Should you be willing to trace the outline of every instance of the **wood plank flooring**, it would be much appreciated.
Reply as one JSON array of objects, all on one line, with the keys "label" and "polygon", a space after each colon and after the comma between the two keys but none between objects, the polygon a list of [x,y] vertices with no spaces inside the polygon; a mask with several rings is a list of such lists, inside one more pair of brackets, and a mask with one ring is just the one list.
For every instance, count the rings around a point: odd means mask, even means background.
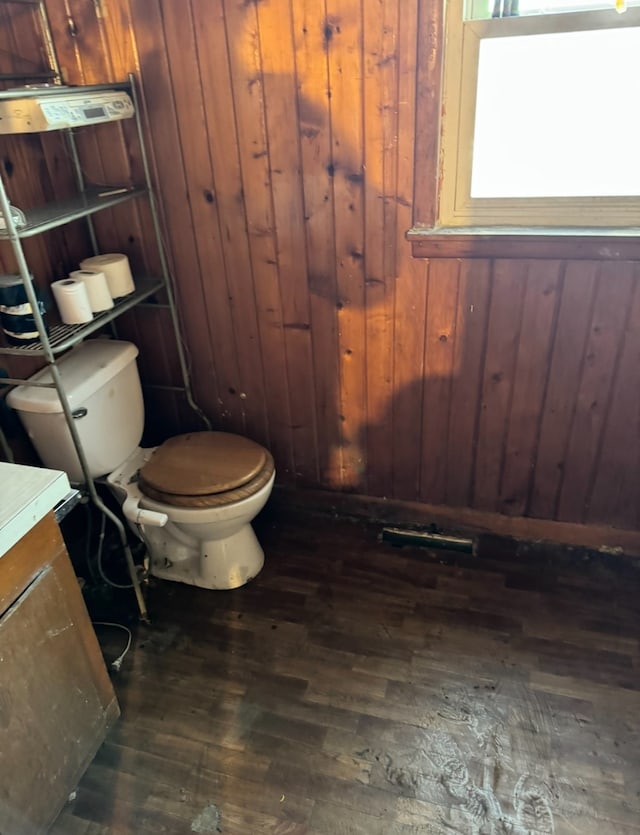
[{"label": "wood plank flooring", "polygon": [[604,560],[517,558],[496,552],[483,559],[408,548],[395,549],[377,540],[378,529],[326,516],[263,519],[259,531],[267,556],[264,570],[250,586],[233,592],[217,593],[156,581],[148,592],[153,626],[138,628],[132,648],[115,680],[123,714],[52,830],[57,835],[220,833],[227,835],[550,835],[640,835],[640,570]]}]

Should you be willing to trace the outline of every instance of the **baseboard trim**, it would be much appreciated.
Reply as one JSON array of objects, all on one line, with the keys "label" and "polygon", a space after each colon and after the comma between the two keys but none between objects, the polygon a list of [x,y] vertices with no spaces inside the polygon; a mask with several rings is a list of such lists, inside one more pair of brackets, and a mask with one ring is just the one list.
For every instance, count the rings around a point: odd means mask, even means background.
[{"label": "baseboard trim", "polygon": [[457,508],[320,490],[295,488],[287,485],[276,485],[272,500],[279,509],[291,508],[356,517],[387,524],[397,524],[427,526],[433,524],[449,533],[466,534],[487,534],[519,540],[554,543],[631,556],[640,556],[640,531],[602,526],[580,524],[511,516],[467,508]]}]

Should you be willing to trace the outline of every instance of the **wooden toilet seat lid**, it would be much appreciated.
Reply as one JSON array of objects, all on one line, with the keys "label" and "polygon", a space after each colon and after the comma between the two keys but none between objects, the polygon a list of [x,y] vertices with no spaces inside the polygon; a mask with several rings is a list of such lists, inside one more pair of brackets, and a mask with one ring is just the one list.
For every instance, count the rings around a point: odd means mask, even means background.
[{"label": "wooden toilet seat lid", "polygon": [[142,490],[146,485],[156,492],[185,496],[202,496],[222,493],[242,487],[256,477],[264,467],[267,460],[267,451],[258,444],[241,436],[220,432],[196,432],[177,436],[165,441],[156,451],[140,471],[140,485]]}]

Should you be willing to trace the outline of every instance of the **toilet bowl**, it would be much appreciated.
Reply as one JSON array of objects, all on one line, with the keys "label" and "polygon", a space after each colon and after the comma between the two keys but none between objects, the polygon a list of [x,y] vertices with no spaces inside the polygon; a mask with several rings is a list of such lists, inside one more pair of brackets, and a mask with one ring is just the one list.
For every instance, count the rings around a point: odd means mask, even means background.
[{"label": "toilet bowl", "polygon": [[[261,445],[240,436],[221,432],[198,432],[177,436],[154,448],[140,448],[144,418],[142,391],[136,365],[137,348],[129,342],[99,339],[82,343],[59,360],[58,367],[92,478],[104,480],[119,501],[130,526],[147,547],[151,574],[158,577],[187,583],[210,589],[231,589],[245,584],[261,570],[265,558],[250,523],[264,506],[272,490],[275,476],[273,457]],[[85,478],[55,389],[23,385],[12,390],[6,400],[15,409],[45,466],[66,471],[71,481],[80,484]],[[51,383],[51,373],[47,368],[32,377],[30,382]]]},{"label": "toilet bowl", "polygon": [[[211,457],[215,457],[217,444],[221,458],[227,448],[252,445],[257,453],[266,453],[264,463],[251,479],[233,488],[213,493],[182,494],[161,492],[148,484],[143,476],[148,465],[153,466],[167,448],[139,448],[105,480],[120,501],[135,533],[141,537],[147,546],[152,574],[160,578],[188,583],[209,589],[232,589],[243,585],[258,574],[264,564],[264,554],[250,523],[264,506],[272,490],[275,474],[273,459],[269,453],[246,439],[225,433],[195,433],[170,439],[166,445],[183,454],[191,441],[205,440],[210,447]],[[228,482],[232,484],[229,473],[238,457],[232,453],[226,457]],[[216,472],[208,467],[216,463],[203,457],[202,472]],[[248,471],[238,464],[235,478],[241,480]],[[184,453],[181,462],[185,471],[190,470],[190,458]],[[195,454],[203,455],[201,447]]]}]

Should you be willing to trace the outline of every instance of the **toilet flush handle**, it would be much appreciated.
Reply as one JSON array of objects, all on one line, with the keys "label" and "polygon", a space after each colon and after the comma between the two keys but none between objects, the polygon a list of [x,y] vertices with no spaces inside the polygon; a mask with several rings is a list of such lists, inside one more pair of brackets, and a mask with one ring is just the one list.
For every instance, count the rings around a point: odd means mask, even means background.
[{"label": "toilet flush handle", "polygon": [[139,509],[137,517],[137,524],[161,527],[165,526],[169,519],[168,515],[164,513],[154,511]]},{"label": "toilet flush handle", "polygon": [[167,514],[150,510],[143,509],[139,507],[139,499],[135,497],[129,497],[123,502],[122,509],[125,518],[138,525],[146,525],[158,527],[162,527],[167,524],[169,518]]}]

